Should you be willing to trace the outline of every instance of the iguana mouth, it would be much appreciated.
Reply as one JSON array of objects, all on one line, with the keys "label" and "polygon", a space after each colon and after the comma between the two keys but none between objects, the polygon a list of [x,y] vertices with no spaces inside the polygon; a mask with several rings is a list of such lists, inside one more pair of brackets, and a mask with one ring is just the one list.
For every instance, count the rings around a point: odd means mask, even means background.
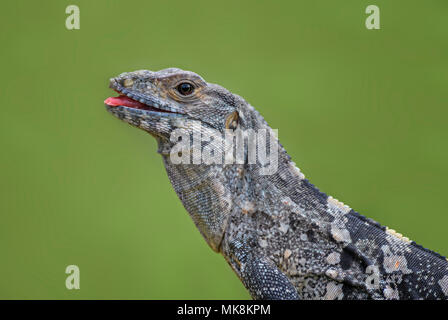
[{"label": "iguana mouth", "polygon": [[120,95],[117,97],[111,97],[107,98],[104,102],[107,106],[112,108],[117,107],[124,107],[132,109],[136,109],[159,113],[179,114],[179,112],[167,106],[163,106],[155,99],[151,97],[146,97],[139,93],[131,92],[132,91],[120,87],[115,84],[110,87]]},{"label": "iguana mouth", "polygon": [[163,112],[163,110],[158,109],[140,102],[129,97],[123,94],[121,94],[117,97],[110,97],[105,100],[104,103],[110,107],[115,107],[122,106],[133,109],[137,109],[151,111]]}]

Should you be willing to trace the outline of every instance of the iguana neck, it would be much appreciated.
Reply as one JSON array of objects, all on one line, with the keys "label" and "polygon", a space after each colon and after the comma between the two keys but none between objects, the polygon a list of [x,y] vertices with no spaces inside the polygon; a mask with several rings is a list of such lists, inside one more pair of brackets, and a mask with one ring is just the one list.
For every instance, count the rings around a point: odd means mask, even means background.
[{"label": "iguana neck", "polygon": [[235,188],[242,189],[240,178],[241,172],[241,165],[224,166],[220,165],[173,164],[168,154],[162,154],[163,161],[170,181],[176,193],[198,229],[211,248],[215,251],[219,252],[221,242],[227,225],[227,221],[234,207],[235,195]]}]

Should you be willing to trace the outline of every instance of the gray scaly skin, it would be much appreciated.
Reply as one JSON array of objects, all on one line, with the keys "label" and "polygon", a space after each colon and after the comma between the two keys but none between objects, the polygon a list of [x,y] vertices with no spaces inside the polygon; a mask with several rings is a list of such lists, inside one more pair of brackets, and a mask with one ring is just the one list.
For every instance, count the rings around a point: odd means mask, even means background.
[{"label": "gray scaly skin", "polygon": [[[170,141],[170,134],[179,127],[193,135],[199,122],[203,128],[222,132],[226,129],[267,129],[271,136],[272,130],[258,112],[242,98],[215,84],[208,83],[196,73],[170,68],[155,72],[146,70],[124,73],[111,80],[110,87],[121,94],[140,102],[147,107],[106,106],[107,110],[120,119],[151,134],[158,141],[158,152],[162,157],[169,178],[178,196],[204,238],[213,250],[222,254],[254,299],[448,299],[448,262],[445,258],[416,244],[398,233],[362,216],[337,200],[321,192],[306,179],[278,142],[275,146],[278,150],[278,171],[271,175],[261,175],[258,164],[187,164],[173,164],[169,153],[177,141]],[[188,88],[182,93],[179,88],[185,82]]]}]

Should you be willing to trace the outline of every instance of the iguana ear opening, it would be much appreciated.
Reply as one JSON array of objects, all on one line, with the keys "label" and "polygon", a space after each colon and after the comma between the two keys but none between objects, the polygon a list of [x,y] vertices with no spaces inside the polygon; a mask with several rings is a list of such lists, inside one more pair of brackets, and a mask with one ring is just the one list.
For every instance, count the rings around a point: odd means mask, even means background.
[{"label": "iguana ear opening", "polygon": [[237,111],[235,111],[229,115],[226,120],[225,124],[225,128],[228,129],[234,130],[236,129],[238,125],[239,115]]}]

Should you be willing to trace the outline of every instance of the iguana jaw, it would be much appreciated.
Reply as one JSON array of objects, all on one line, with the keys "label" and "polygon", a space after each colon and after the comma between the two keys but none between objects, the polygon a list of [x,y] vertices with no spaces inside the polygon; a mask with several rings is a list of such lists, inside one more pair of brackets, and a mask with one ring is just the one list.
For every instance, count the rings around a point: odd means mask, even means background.
[{"label": "iguana jaw", "polygon": [[126,82],[126,78],[119,77],[111,79],[109,87],[118,93],[119,97],[109,97],[104,101],[107,111],[126,123],[143,130],[155,137],[165,138],[169,140],[170,134],[175,128],[175,120],[187,117],[181,109],[177,106],[171,106],[168,100],[158,97],[157,92],[149,91],[139,91],[134,88],[127,88],[122,84]]},{"label": "iguana jaw", "polygon": [[135,109],[147,111],[149,115],[150,114],[157,115],[166,114],[166,116],[171,116],[183,114],[178,109],[170,107],[165,104],[159,99],[151,95],[144,94],[127,89],[120,85],[116,79],[112,79],[110,83],[110,88],[116,91],[119,95],[118,97],[111,97],[107,98],[104,102],[107,107],[111,108],[120,106],[127,109]]},{"label": "iguana jaw", "polygon": [[167,112],[172,113],[169,111],[162,111],[149,105],[142,103],[127,96],[118,92],[120,96],[116,97],[111,97],[107,98],[104,102],[107,106],[112,107],[122,106],[127,108],[144,110],[148,111],[157,112]]}]

